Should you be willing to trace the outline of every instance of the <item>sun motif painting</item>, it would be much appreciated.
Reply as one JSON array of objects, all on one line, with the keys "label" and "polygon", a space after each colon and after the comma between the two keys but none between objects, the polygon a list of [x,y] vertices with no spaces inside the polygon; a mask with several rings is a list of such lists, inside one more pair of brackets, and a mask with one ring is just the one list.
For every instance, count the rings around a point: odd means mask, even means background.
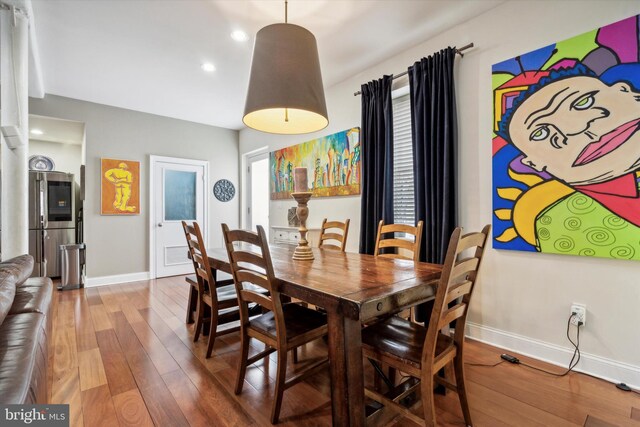
[{"label": "sun motif painting", "polygon": [[304,167],[308,168],[309,185],[314,197],[341,196],[360,194],[360,184],[361,180],[360,169],[360,129],[356,127],[351,129],[278,150],[270,153],[270,185],[271,199],[288,199],[293,191],[293,170],[297,167]]},{"label": "sun motif painting", "polygon": [[640,260],[640,82],[639,15],[594,30],[494,65],[492,71],[494,110],[493,135],[493,190],[494,248],[549,253]]},{"label": "sun motif painting", "polygon": [[101,215],[136,215],[140,213],[140,197],[139,193],[140,177],[140,163],[136,161],[108,159],[101,159]]}]

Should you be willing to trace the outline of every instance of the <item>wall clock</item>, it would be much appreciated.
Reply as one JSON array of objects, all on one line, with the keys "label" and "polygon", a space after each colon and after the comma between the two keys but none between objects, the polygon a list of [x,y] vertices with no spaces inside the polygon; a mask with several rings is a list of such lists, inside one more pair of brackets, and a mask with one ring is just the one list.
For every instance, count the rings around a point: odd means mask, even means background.
[{"label": "wall clock", "polygon": [[217,181],[214,185],[213,190],[214,195],[219,201],[226,202],[232,200],[235,195],[235,188],[233,184],[229,180],[225,179],[222,179]]}]

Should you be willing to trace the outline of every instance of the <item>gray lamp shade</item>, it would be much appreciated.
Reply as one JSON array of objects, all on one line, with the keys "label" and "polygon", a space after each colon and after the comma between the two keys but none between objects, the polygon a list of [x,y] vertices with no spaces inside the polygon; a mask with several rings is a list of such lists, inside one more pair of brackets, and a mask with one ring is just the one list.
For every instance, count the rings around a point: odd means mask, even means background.
[{"label": "gray lamp shade", "polygon": [[265,132],[280,134],[301,134],[321,130],[329,124],[316,42],[314,35],[304,28],[293,24],[281,23],[264,27],[256,35],[250,78],[243,121],[248,127]]}]

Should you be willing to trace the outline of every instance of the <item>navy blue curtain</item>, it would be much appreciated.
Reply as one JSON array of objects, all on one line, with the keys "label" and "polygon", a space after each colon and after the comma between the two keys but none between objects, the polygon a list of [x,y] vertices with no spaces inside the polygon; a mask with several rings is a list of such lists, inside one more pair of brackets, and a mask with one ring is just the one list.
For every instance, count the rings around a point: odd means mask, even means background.
[{"label": "navy blue curtain", "polygon": [[[421,250],[421,261],[443,264],[450,237],[457,223],[456,168],[457,124],[454,79],[454,66],[456,50],[449,47],[417,62],[408,69],[410,88],[413,151],[414,159],[414,180],[416,221],[423,220],[425,224]],[[417,319],[423,321],[428,320],[428,307],[424,306],[417,310]]]},{"label": "navy blue curtain", "polygon": [[373,255],[374,251],[378,224],[381,219],[388,223],[393,223],[393,117],[391,91],[392,81],[392,76],[385,76],[379,80],[375,80],[361,86],[361,112],[362,182],[360,241],[360,253]]}]

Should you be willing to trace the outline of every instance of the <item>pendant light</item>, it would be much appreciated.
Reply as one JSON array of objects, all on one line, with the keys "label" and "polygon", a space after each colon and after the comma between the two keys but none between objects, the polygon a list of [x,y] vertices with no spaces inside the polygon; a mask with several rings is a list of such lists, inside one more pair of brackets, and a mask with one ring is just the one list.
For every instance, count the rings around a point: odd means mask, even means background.
[{"label": "pendant light", "polygon": [[329,124],[315,35],[303,27],[288,23],[288,2],[285,0],[285,23],[274,24],[264,27],[256,35],[248,90],[243,120],[246,126],[264,132],[279,134],[302,134],[321,130]]}]

